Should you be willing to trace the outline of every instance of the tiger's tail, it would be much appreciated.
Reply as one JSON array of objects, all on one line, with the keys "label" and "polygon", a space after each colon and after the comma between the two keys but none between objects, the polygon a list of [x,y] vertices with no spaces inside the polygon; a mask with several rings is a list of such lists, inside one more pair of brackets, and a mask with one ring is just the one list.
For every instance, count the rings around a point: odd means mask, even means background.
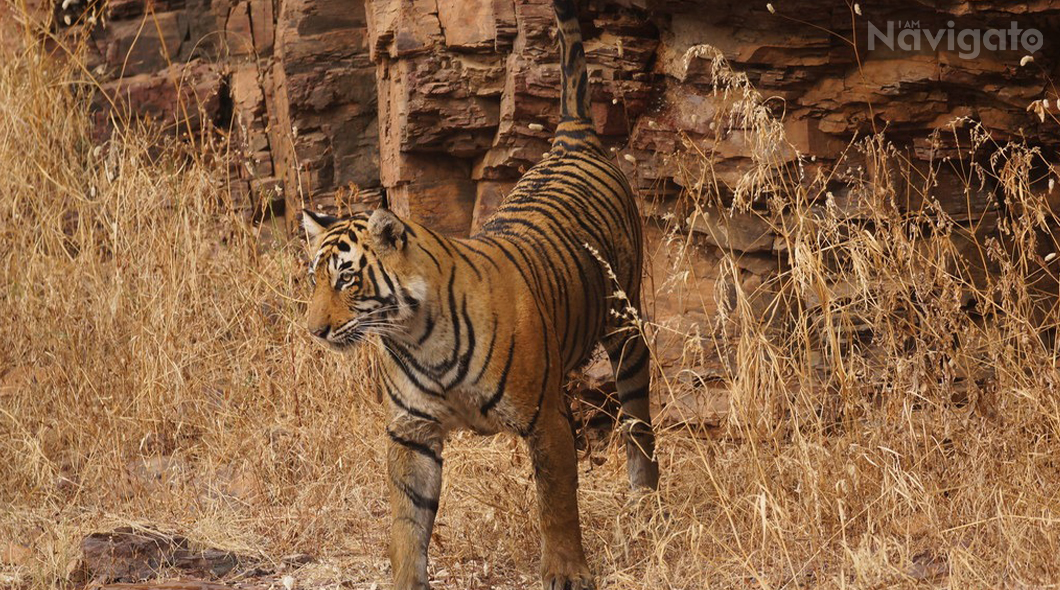
[{"label": "tiger's tail", "polygon": [[585,50],[583,45],[575,0],[554,0],[553,4],[558,27],[561,49],[561,122],[557,128],[553,142],[553,151],[580,151],[588,149],[603,153],[602,145],[595,132],[590,112],[590,92],[588,84]]}]

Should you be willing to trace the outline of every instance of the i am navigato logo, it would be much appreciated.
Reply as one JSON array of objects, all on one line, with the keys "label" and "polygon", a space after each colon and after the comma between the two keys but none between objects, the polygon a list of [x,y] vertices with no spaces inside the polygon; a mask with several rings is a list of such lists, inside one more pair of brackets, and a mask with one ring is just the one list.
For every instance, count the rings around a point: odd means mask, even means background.
[{"label": "i am navigato logo", "polygon": [[919,21],[887,21],[884,31],[869,21],[867,46],[870,51],[882,45],[891,50],[916,51],[935,50],[956,51],[961,59],[976,59],[982,50],[993,51],[1019,50],[1031,55],[1043,46],[1044,40],[1041,31],[1032,28],[1022,29],[1017,22],[1011,22],[1007,29],[954,29],[955,21],[947,21],[947,28],[935,30],[921,28]]}]

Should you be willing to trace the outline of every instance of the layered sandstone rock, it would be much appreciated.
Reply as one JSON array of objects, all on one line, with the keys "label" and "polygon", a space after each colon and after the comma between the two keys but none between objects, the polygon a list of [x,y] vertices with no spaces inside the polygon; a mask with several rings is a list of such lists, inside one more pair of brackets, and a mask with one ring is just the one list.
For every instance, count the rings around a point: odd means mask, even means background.
[{"label": "layered sandstone rock", "polygon": [[[555,122],[558,74],[550,0],[161,0],[112,0],[108,3],[55,2],[52,27],[90,30],[90,67],[110,98],[100,100],[100,123],[151,115],[181,131],[200,131],[204,124],[232,132],[239,140],[244,160],[237,169],[243,194],[252,186],[284,193],[291,206],[343,189],[385,187],[395,208],[456,233],[466,232],[547,149]],[[1048,94],[1060,3],[876,2],[857,7],[800,0],[779,0],[772,5],[718,0],[593,0],[582,9],[597,128],[641,188],[659,190],[690,183],[674,155],[689,152],[692,144],[705,155],[722,192],[732,192],[755,160],[757,144],[732,116],[742,97],[719,91],[712,61],[715,49],[762,94],[771,113],[784,121],[785,140],[794,148],[777,157],[814,156],[813,168],[826,170],[853,138],[882,130],[918,164],[957,153],[960,135],[930,137],[959,117],[980,122],[996,142],[1022,137],[1053,151],[1060,142],[1055,128],[1030,106]],[[975,59],[962,59],[959,48],[888,49],[877,37],[874,50],[868,50],[868,23],[884,31],[889,23],[925,31],[1007,28],[1012,24],[1040,29],[1044,40],[1034,62],[1021,66],[1025,50],[980,51]],[[938,185],[944,206],[966,207],[963,195],[945,195],[946,170]]]},{"label": "layered sandstone rock", "polygon": [[15,17],[3,23],[7,39],[20,39],[25,30],[52,28],[86,44],[87,75],[98,89],[95,99],[98,136],[103,141],[115,127],[143,119],[155,120],[163,129],[183,137],[215,132],[233,139],[231,189],[236,201],[259,213],[275,205],[298,207],[341,190],[378,203],[379,171],[375,69],[368,56],[364,3],[341,0],[160,0],[112,0],[108,2],[69,0],[33,8],[28,28]]}]

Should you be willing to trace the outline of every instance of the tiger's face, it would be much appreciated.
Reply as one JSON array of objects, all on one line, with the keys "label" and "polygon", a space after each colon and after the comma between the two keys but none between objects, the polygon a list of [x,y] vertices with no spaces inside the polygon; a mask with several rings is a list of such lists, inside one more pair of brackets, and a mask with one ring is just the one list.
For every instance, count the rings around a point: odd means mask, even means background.
[{"label": "tiger's face", "polygon": [[304,210],[303,223],[308,236],[311,255],[309,274],[313,287],[308,307],[307,328],[312,335],[337,350],[349,349],[373,333],[400,336],[404,333],[419,304],[417,285],[421,282],[414,276],[409,276],[405,255],[408,238],[405,226],[391,211],[380,209],[371,214],[361,214],[341,219]]}]

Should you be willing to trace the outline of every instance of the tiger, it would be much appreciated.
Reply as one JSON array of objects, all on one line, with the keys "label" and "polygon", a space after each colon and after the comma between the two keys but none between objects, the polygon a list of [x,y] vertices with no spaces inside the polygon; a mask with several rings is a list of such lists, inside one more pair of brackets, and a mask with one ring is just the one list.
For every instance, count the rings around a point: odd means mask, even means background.
[{"label": "tiger", "polygon": [[388,491],[392,514],[389,554],[395,589],[428,590],[428,546],[439,505],[444,443],[448,433],[461,428],[483,434],[511,432],[525,440],[533,468],[541,536],[541,578],[544,589],[587,589],[596,587],[583,547],[579,518],[577,457],[569,405],[562,389],[568,374],[588,361],[601,344],[613,366],[625,442],[629,484],[636,490],[657,490],[659,475],[649,403],[651,355],[641,330],[629,327],[628,313],[639,314],[643,257],[643,227],[632,187],[620,169],[607,156],[591,120],[586,59],[574,0],[553,0],[560,44],[561,114],[549,152],[523,176],[479,230],[469,238],[450,238],[384,208],[339,218],[304,209],[303,221],[310,252],[309,277],[313,286],[306,317],[309,334],[336,351],[347,351],[372,338],[379,345],[380,393],[389,403],[389,421],[385,431]]}]

